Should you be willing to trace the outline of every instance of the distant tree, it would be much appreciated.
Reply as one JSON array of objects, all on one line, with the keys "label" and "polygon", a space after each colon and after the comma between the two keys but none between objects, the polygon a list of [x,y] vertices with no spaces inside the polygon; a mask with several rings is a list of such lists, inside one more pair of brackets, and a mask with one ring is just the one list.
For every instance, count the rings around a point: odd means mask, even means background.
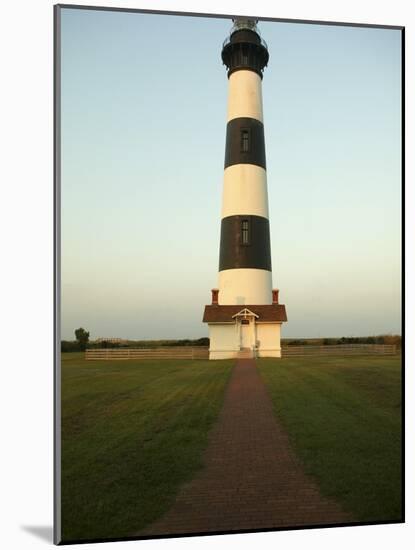
[{"label": "distant tree", "polygon": [[86,349],[89,339],[89,332],[85,331],[85,329],[83,328],[79,328],[75,330],[75,336],[77,341],[78,341],[79,348],[82,352]]},{"label": "distant tree", "polygon": [[396,345],[399,350],[401,347],[402,342],[400,341],[402,340],[400,335],[384,335],[383,338],[383,343],[386,344],[391,344]]},{"label": "distant tree", "polygon": [[61,343],[61,352],[65,353],[66,352],[75,352],[79,351],[79,346],[78,342],[74,341],[68,341],[62,340]]},{"label": "distant tree", "polygon": [[194,345],[197,346],[209,346],[210,342],[209,338],[207,337],[203,337],[194,341]]},{"label": "distant tree", "polygon": [[108,343],[108,347],[111,348],[118,348],[120,347],[120,343],[118,342],[114,342],[108,341],[110,342],[106,342]]},{"label": "distant tree", "polygon": [[192,344],[192,341],[188,339],[178,339],[180,340],[176,340],[166,341],[168,342],[164,345],[171,346],[188,346]]},{"label": "distant tree", "polygon": [[304,340],[300,339],[293,339],[288,342],[288,345],[293,346],[305,345],[305,344]]}]

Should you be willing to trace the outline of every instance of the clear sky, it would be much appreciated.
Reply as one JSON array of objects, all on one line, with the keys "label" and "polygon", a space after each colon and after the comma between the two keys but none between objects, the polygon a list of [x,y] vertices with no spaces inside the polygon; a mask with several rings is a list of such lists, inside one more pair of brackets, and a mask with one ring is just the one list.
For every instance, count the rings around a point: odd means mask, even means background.
[{"label": "clear sky", "polygon": [[[82,326],[90,331],[91,337],[166,338],[195,338],[207,335],[207,326],[201,322],[204,305],[210,303],[210,289],[217,286],[220,221],[227,100],[227,76],[220,57],[221,46],[232,24],[226,19],[62,9],[62,339],[74,339],[74,329]],[[399,30],[297,24],[260,21],[259,28],[269,47],[270,59],[263,78],[263,94],[273,273],[273,286],[280,289],[280,301],[286,305],[289,322],[283,325],[282,337],[341,336],[400,333],[401,259],[401,38]]]}]

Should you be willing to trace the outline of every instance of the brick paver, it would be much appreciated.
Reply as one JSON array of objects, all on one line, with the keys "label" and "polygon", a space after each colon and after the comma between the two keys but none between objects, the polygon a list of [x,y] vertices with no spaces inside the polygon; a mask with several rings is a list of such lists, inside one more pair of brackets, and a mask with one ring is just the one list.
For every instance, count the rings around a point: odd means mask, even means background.
[{"label": "brick paver", "polygon": [[291,447],[287,435],[274,415],[270,397],[252,359],[239,359],[235,366],[225,394],[224,404],[217,423],[210,434],[210,440],[204,459],[205,466],[192,481],[183,486],[172,508],[161,518],[138,534],[147,535],[220,532],[244,529],[259,529],[318,524],[345,523],[354,519],[344,512],[336,501],[322,497],[315,482],[305,474],[301,465]]}]

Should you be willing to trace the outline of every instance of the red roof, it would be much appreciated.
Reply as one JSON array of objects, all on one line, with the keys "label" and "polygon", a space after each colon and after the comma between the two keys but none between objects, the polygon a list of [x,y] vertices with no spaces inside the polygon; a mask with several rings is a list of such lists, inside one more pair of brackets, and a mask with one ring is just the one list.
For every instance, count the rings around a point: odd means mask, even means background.
[{"label": "red roof", "polygon": [[283,322],[287,321],[285,306],[280,304],[260,305],[223,305],[213,304],[205,306],[203,321],[208,323],[221,322],[233,322],[236,320],[232,317],[245,309],[247,309],[258,316],[255,322]]}]

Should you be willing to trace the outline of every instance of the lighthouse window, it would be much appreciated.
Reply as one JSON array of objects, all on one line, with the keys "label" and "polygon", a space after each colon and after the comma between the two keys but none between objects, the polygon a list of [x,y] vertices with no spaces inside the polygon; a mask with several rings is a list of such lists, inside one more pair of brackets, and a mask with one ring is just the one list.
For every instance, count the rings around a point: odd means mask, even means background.
[{"label": "lighthouse window", "polygon": [[248,245],[249,243],[249,221],[247,220],[243,220],[242,223],[242,244],[244,245]]},{"label": "lighthouse window", "polygon": [[244,152],[248,152],[250,147],[250,133],[248,129],[242,129],[241,132],[241,151]]}]

